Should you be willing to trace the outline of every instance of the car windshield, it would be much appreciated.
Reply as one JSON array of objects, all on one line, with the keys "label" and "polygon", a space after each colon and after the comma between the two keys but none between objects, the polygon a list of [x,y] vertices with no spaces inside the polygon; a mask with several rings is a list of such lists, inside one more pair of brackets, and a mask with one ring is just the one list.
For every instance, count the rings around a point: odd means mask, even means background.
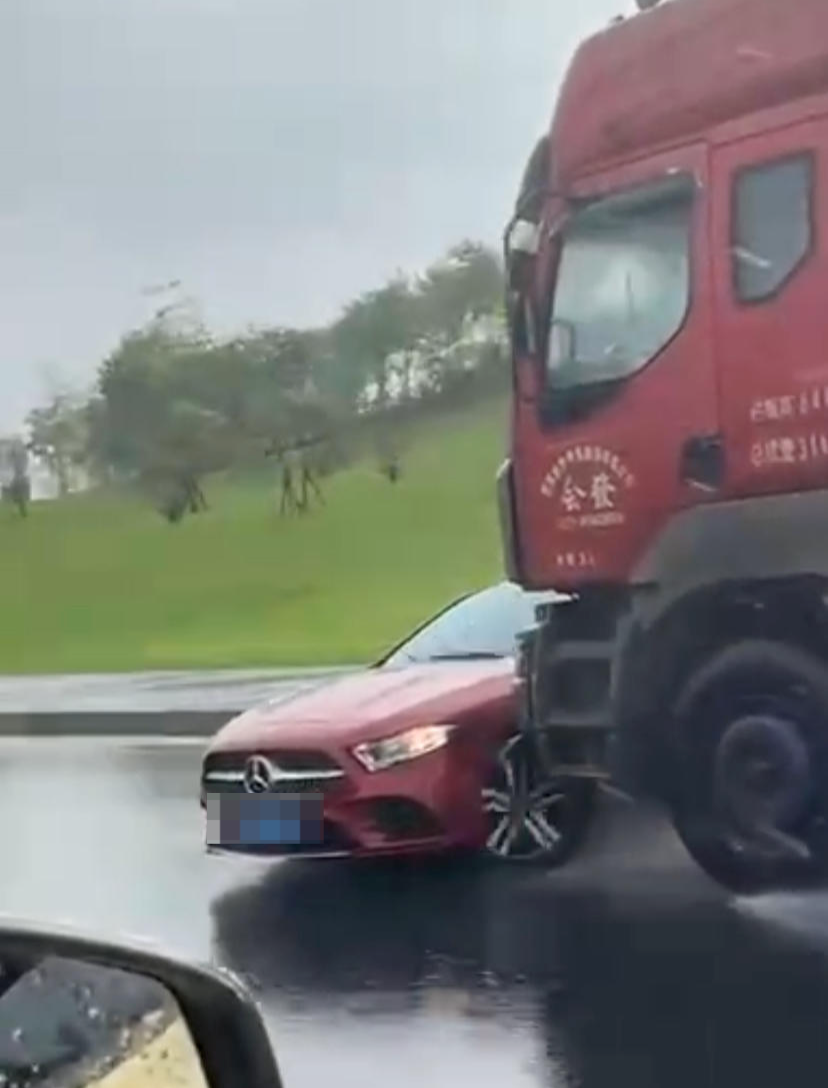
[{"label": "car windshield", "polygon": [[503,584],[465,598],[439,614],[394,651],[382,664],[389,667],[439,661],[496,659],[514,655],[517,635],[523,630],[533,625],[536,606],[549,598],[549,594],[526,593],[511,584]]},{"label": "car windshield", "polygon": [[597,202],[574,216],[563,233],[547,358],[549,380],[553,388],[562,389],[615,379],[634,372],[655,356],[679,330],[688,306],[690,283],[689,276],[690,224],[693,188],[688,179],[681,179]]}]

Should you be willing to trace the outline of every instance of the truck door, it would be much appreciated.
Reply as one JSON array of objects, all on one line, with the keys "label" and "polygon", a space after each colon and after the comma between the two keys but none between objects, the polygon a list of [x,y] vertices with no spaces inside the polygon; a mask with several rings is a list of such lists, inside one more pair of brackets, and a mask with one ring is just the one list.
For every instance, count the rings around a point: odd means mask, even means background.
[{"label": "truck door", "polygon": [[825,487],[828,479],[828,257],[823,237],[828,197],[828,120],[809,120],[733,138],[714,146],[712,154],[713,202],[713,248],[716,343],[726,475],[723,496],[728,497]]},{"label": "truck door", "polygon": [[654,535],[680,509],[709,499],[718,484],[718,397],[713,356],[707,144],[694,144],[584,178],[572,191],[571,214],[561,229],[546,236],[537,266],[549,277],[537,293],[544,298],[538,385],[518,384],[513,449],[516,506],[525,585],[566,589],[587,582],[623,582]]}]

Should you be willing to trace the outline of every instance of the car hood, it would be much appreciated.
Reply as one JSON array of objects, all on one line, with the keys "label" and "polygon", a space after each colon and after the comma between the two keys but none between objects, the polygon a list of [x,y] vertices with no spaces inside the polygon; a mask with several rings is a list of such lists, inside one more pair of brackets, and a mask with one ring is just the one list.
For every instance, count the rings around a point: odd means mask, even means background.
[{"label": "car hood", "polygon": [[405,728],[410,725],[428,722],[449,722],[486,702],[508,697],[513,685],[514,665],[511,659],[493,661],[437,663],[398,668],[378,668],[350,675],[282,699],[277,698],[235,718],[218,733],[211,746],[212,751],[268,746],[353,741],[386,735],[389,727]]}]

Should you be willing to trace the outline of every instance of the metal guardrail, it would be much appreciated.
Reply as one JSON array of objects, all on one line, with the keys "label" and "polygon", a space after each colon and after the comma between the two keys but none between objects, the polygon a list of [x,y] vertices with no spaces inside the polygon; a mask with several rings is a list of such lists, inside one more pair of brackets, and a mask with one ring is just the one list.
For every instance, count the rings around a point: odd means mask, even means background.
[{"label": "metal guardrail", "polygon": [[261,670],[124,674],[110,675],[0,677],[0,736],[129,735],[207,736],[239,712],[269,701],[277,702],[354,671],[355,667],[331,669]]}]

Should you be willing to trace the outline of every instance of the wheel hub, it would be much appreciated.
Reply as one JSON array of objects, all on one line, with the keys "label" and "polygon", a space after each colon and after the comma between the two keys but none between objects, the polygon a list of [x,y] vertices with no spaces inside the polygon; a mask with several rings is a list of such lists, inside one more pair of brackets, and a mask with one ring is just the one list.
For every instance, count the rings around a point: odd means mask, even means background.
[{"label": "wheel hub", "polygon": [[814,782],[811,755],[805,740],[795,722],[773,716],[758,715],[740,719],[732,724],[723,735],[716,753],[714,789],[717,806],[743,832],[760,832],[768,828],[788,829],[800,819],[813,795]]},{"label": "wheel hub", "polygon": [[490,830],[487,847],[491,851],[505,857],[526,857],[557,850],[564,834],[559,822],[564,815],[565,792],[559,781],[535,781],[525,753],[519,743],[512,741],[500,754],[498,762],[499,771],[492,785],[483,789],[483,809],[488,818]]}]

